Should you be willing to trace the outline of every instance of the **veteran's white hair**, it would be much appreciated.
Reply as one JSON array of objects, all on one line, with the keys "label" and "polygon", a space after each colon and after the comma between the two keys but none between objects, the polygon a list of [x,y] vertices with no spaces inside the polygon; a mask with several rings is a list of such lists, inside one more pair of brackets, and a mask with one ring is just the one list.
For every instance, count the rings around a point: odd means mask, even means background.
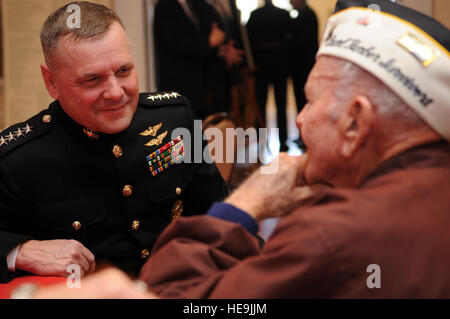
[{"label": "veteran's white hair", "polygon": [[[336,105],[341,105],[356,95],[359,94],[366,96],[371,102],[377,115],[381,118],[394,118],[399,124],[403,123],[409,126],[414,125],[426,125],[419,115],[410,107],[396,94],[380,80],[355,64],[349,61],[330,56],[326,56],[327,61],[332,69],[336,76],[334,95],[336,99]],[[338,113],[338,108],[334,110]]]}]

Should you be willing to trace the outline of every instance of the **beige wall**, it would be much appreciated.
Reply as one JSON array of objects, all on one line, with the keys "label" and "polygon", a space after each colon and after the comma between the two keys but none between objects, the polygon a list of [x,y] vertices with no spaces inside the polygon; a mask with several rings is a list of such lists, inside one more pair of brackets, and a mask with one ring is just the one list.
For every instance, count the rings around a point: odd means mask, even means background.
[{"label": "beige wall", "polygon": [[442,23],[448,28],[450,28],[450,1],[448,0],[434,0],[433,7],[433,16]]},{"label": "beige wall", "polygon": [[433,17],[439,21],[443,24],[448,28],[450,28],[450,0],[402,0],[402,4],[410,7],[425,14]]},{"label": "beige wall", "polygon": [[132,51],[135,61],[139,79],[139,87],[141,92],[148,91],[149,84],[148,81],[147,45],[146,32],[145,9],[145,0],[115,0],[115,9],[117,13],[123,21],[126,30],[132,44]]},{"label": "beige wall", "polygon": [[427,15],[432,16],[432,14],[433,0],[402,0],[402,4],[404,5],[412,8]]},{"label": "beige wall", "polygon": [[402,3],[403,4],[421,12],[428,15],[433,17],[439,21],[443,24],[448,28],[450,28],[450,0],[403,0]]},{"label": "beige wall", "polygon": [[321,40],[323,35],[324,29],[326,25],[326,23],[329,17],[333,14],[335,5],[337,1],[338,0],[308,0],[308,3],[311,8],[315,11],[319,21],[319,40]]}]

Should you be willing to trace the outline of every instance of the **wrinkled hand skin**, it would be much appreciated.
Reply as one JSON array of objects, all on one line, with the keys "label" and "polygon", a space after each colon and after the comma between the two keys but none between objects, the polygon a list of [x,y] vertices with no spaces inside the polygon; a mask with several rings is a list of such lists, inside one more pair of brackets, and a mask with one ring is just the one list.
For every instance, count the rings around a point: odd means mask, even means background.
[{"label": "wrinkled hand skin", "polygon": [[258,222],[268,218],[282,217],[290,213],[296,207],[319,191],[327,187],[323,185],[316,185],[312,186],[304,185],[303,178],[304,171],[307,163],[307,155],[297,156],[290,156],[285,153],[280,153],[280,156],[274,160],[279,160],[278,170],[272,174],[261,174],[260,170],[255,171],[242,185],[225,200],[225,202],[245,211]]},{"label": "wrinkled hand skin", "polygon": [[137,285],[136,282],[132,281],[125,273],[115,268],[109,268],[85,277],[81,282],[81,288],[68,288],[66,284],[61,284],[39,289],[33,294],[33,299],[157,299],[158,297],[154,294],[146,290],[146,286],[142,282]]},{"label": "wrinkled hand skin", "polygon": [[67,267],[74,264],[79,265],[81,269],[81,277],[95,270],[95,256],[85,247],[79,242],[75,240],[47,240],[43,241],[31,240],[22,244],[19,249],[15,266],[16,270],[21,270],[29,272],[36,275],[45,276],[59,276],[64,277],[68,276]]}]

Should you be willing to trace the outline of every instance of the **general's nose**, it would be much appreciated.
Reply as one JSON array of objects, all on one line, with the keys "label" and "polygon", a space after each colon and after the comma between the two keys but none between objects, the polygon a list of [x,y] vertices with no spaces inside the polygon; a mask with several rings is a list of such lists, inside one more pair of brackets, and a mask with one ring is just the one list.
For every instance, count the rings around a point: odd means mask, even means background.
[{"label": "general's nose", "polygon": [[105,99],[114,100],[121,100],[124,94],[124,91],[119,80],[115,78],[111,78],[107,81],[105,90],[103,95]]}]

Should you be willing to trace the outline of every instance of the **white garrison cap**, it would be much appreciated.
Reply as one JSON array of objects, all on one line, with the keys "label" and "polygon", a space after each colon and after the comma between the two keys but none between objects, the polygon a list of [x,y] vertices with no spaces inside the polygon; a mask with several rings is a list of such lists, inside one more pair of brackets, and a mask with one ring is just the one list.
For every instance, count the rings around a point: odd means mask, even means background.
[{"label": "white garrison cap", "polygon": [[426,123],[446,139],[450,141],[450,56],[449,52],[450,32],[446,27],[433,19],[411,9],[400,6],[387,0],[339,0],[337,6],[336,12],[328,21],[323,39],[317,56],[330,55],[351,61],[375,76],[391,89],[421,116]]}]

